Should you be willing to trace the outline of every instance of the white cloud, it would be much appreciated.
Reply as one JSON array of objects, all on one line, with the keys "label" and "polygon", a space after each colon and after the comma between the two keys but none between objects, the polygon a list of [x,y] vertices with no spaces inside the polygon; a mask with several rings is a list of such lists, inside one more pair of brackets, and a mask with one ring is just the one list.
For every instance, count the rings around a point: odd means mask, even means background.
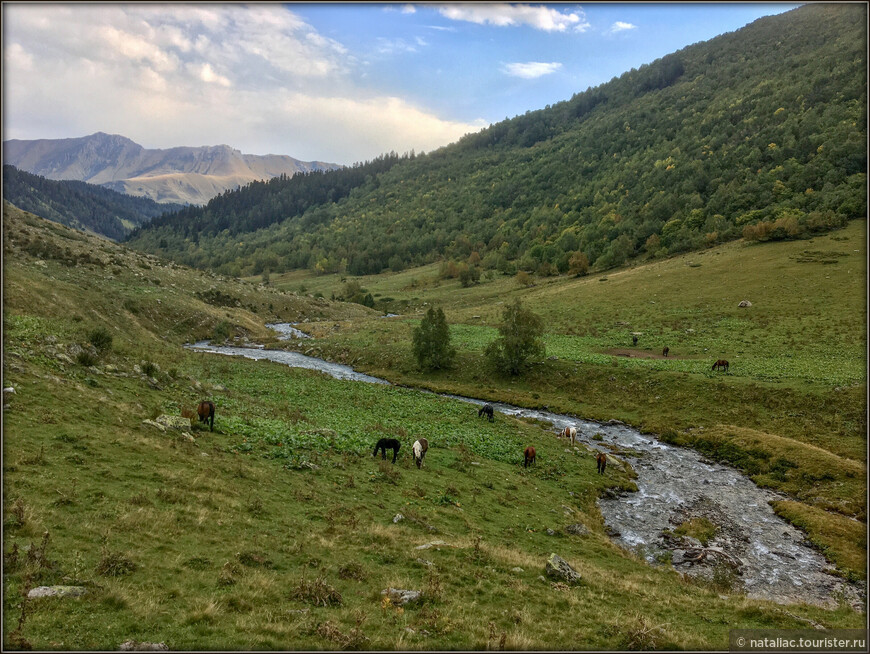
[{"label": "white cloud", "polygon": [[[408,52],[413,53],[418,51],[416,46],[407,42],[403,38],[391,39],[380,37],[377,41],[376,51],[380,54],[391,55],[402,52]],[[426,45],[424,43],[420,45]]]},{"label": "white cloud", "polygon": [[510,26],[527,25],[539,30],[548,31],[564,32],[570,29],[580,32],[586,31],[590,25],[581,9],[570,13],[563,13],[556,9],[548,7],[517,4],[499,4],[471,4],[441,5],[436,8],[444,16],[452,20],[466,21],[478,24],[489,24],[501,27]]},{"label": "white cloud", "polygon": [[222,86],[228,87],[232,85],[230,81],[227,77],[215,73],[210,64],[206,63],[200,67],[199,78],[206,83],[216,83]]},{"label": "white cloud", "polygon": [[612,25],[607,32],[612,34],[618,32],[632,30],[637,28],[637,26],[630,23],[625,22],[621,21],[615,21]]},{"label": "white cloud", "polygon": [[[364,70],[361,63],[343,44],[317,31],[284,5],[86,4],[44,4],[8,3],[3,5],[4,138],[68,138],[100,131],[122,134],[149,148],[227,143],[252,154],[274,153],[344,163],[370,159],[386,151],[432,150],[486,126],[483,120],[466,122],[444,119],[387,91],[375,92],[363,88]],[[383,44],[412,50],[426,46],[426,40],[414,37]]]},{"label": "white cloud", "polygon": [[510,63],[504,65],[503,70],[506,74],[526,79],[532,79],[553,73],[561,68],[562,64],[558,62],[545,63],[543,62],[528,62],[526,63]]},{"label": "white cloud", "polygon": [[383,7],[383,11],[388,12],[394,12],[398,11],[404,14],[412,14],[416,13],[416,7],[412,4],[405,4],[398,8],[394,5],[388,5]]}]

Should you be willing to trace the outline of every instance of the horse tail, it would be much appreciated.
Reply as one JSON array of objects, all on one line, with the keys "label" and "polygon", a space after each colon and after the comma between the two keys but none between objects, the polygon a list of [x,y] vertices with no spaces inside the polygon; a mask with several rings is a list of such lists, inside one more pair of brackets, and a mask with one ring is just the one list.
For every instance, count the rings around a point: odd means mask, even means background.
[{"label": "horse tail", "polygon": [[380,444],[380,440],[378,443],[376,443],[372,456],[376,456]]}]

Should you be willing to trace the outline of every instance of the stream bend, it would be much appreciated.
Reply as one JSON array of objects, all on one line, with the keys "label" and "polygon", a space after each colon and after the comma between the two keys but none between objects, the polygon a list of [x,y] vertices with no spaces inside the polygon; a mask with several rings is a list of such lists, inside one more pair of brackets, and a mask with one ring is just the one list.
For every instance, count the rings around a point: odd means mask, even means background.
[{"label": "stream bend", "polygon": [[[603,451],[609,454],[609,465],[630,465],[635,471],[638,491],[600,498],[599,506],[613,539],[624,548],[634,550],[651,563],[670,562],[679,571],[711,580],[726,571],[750,598],[766,599],[786,604],[803,602],[834,608],[843,599],[857,610],[864,610],[863,590],[829,573],[833,568],[806,540],[803,534],[775,514],[768,502],[786,497],[759,487],[734,468],[706,460],[694,450],[671,446],[616,421],[602,424],[571,416],[447,394],[441,396],[477,405],[487,403],[504,415],[537,419],[549,423],[560,433],[568,425],[576,426],[578,439],[593,451]],[[318,370],[338,379],[390,385],[388,381],[354,371],[351,367],[294,352],[247,347],[215,346],[206,341],[184,346],[191,350],[279,362],[289,366]],[[672,530],[689,518],[705,518],[717,526],[716,536],[702,549],[698,543],[663,535],[663,530]],[[280,332],[285,340],[308,337],[287,323],[267,326]],[[706,557],[701,563],[689,561],[705,549]],[[578,464],[594,465],[592,457],[579,458]]]}]

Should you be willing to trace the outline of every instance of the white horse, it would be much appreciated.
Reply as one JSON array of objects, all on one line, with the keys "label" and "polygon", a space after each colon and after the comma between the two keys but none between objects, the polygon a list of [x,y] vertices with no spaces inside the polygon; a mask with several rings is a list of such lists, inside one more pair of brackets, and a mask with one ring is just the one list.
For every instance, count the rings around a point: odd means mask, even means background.
[{"label": "white horse", "polygon": [[412,448],[415,462],[419,470],[422,465],[423,459],[429,447],[428,440],[424,438],[420,438],[414,442]]},{"label": "white horse", "polygon": [[563,437],[570,439],[572,446],[577,439],[577,429],[573,426],[566,426],[563,431],[558,436]]}]

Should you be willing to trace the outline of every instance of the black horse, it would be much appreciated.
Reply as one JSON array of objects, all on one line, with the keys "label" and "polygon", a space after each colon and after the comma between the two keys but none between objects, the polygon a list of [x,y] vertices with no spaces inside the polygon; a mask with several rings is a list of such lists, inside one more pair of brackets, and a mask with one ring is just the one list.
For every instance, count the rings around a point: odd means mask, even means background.
[{"label": "black horse", "polygon": [[481,407],[478,413],[478,417],[485,415],[487,416],[490,422],[494,421],[494,411],[492,405],[486,404],[482,407]]},{"label": "black horse", "polygon": [[373,456],[377,455],[378,450],[381,450],[383,459],[386,460],[386,449],[392,449],[394,453],[392,463],[395,463],[400,447],[400,443],[397,439],[387,438],[381,438],[377,443],[373,452]]}]

